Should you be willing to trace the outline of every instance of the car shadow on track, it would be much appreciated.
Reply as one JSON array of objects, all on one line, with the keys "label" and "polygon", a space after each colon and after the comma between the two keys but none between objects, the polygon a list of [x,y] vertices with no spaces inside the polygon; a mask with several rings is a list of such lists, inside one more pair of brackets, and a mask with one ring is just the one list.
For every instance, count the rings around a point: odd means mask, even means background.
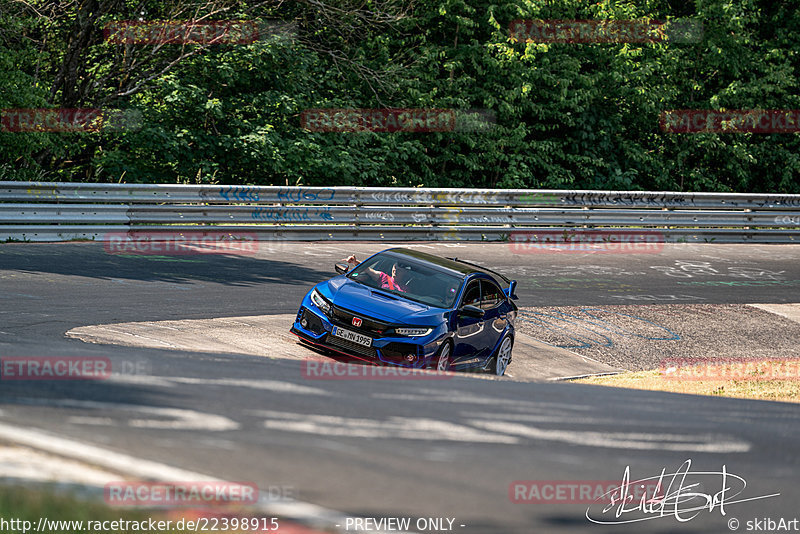
[{"label": "car shadow on track", "polygon": [[100,243],[70,243],[66,244],[28,244],[0,248],[0,271],[17,271],[27,273],[47,273],[60,275],[88,277],[106,280],[129,280],[186,283],[194,281],[206,281],[235,286],[274,282],[284,284],[296,284],[303,285],[331,277],[334,271],[328,264],[323,270],[312,269],[295,263],[275,259],[236,254],[148,255],[124,254],[108,254]]}]

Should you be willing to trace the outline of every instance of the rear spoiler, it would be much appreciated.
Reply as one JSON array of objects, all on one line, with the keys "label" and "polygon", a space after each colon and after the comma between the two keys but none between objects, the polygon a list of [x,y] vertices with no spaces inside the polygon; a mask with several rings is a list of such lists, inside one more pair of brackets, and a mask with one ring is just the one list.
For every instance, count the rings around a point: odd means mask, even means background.
[{"label": "rear spoiler", "polygon": [[518,300],[518,297],[515,292],[517,284],[517,280],[511,280],[502,274],[495,271],[474,263],[454,257],[455,258],[447,258],[447,259],[472,266],[493,274],[499,277],[505,282],[509,284],[509,288],[503,289],[504,294],[509,298],[514,300]]},{"label": "rear spoiler", "polygon": [[502,274],[482,266],[465,260],[460,259],[456,257],[454,258],[445,258],[447,259],[472,266],[491,273],[501,278],[505,282],[510,284],[511,280]]}]

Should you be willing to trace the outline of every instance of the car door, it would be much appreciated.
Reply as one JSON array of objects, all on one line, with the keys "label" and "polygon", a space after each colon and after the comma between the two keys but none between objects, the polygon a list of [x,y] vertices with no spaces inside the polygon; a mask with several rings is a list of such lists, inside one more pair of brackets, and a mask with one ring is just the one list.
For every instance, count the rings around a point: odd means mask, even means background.
[{"label": "car door", "polygon": [[486,349],[486,353],[482,353],[484,357],[490,356],[501,337],[508,323],[507,309],[505,308],[506,299],[505,295],[497,284],[488,280],[483,279],[480,281],[481,289],[481,296],[480,307],[484,312],[484,327],[481,341]]},{"label": "car door", "polygon": [[[483,346],[481,339],[485,326],[483,318],[467,316],[459,314],[456,319],[453,360],[454,365],[466,363],[473,363],[472,361]],[[466,305],[480,307],[481,296],[480,289],[480,280],[472,280],[467,285],[458,307],[459,309]]]}]

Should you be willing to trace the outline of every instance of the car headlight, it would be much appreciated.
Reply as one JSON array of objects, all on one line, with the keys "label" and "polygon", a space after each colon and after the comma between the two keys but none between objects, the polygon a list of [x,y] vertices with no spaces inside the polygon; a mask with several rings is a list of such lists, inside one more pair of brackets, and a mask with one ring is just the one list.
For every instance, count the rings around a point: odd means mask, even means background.
[{"label": "car headlight", "polygon": [[311,301],[321,310],[327,315],[331,313],[331,306],[329,302],[315,289],[313,289],[310,297]]},{"label": "car headlight", "polygon": [[394,331],[396,334],[404,336],[415,337],[425,336],[431,333],[434,330],[431,328],[395,328]]}]

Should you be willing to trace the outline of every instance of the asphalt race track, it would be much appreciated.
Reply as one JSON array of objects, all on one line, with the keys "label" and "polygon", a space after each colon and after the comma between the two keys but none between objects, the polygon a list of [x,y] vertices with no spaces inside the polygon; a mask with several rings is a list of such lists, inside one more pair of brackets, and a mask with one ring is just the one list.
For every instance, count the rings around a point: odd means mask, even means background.
[{"label": "asphalt race track", "polygon": [[[260,487],[291,486],[294,498],[353,516],[455,518],[453,531],[466,533],[611,532],[729,532],[729,519],[747,520],[798,517],[800,416],[798,405],[602,388],[568,383],[489,380],[464,375],[444,380],[316,380],[303,377],[300,360],[251,355],[93,344],[64,336],[71,329],[100,324],[294,314],[304,293],[314,284],[333,275],[333,263],[354,252],[361,258],[389,246],[379,243],[263,243],[256,255],[126,256],[107,254],[99,243],[7,244],[0,246],[0,356],[90,356],[110,358],[115,373],[106,381],[0,381],[0,425],[36,430],[226,480],[255,482]],[[411,245],[425,251],[479,262],[519,280],[520,307],[702,303],[707,305],[800,303],[800,245],[668,245],[661,251],[645,254],[523,252],[508,244],[431,244]],[[642,523],[603,526],[586,521],[586,504],[512,503],[514,481],[615,481],[629,465],[632,480],[676,471],[688,459],[693,471],[736,473],[748,486],[720,512],[719,506],[683,523],[670,516]],[[701,490],[712,496],[720,491],[721,477],[709,476]],[[731,502],[780,493],[773,497],[736,503]]]}]

